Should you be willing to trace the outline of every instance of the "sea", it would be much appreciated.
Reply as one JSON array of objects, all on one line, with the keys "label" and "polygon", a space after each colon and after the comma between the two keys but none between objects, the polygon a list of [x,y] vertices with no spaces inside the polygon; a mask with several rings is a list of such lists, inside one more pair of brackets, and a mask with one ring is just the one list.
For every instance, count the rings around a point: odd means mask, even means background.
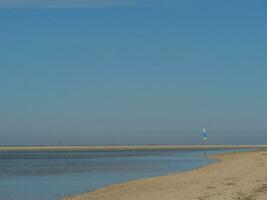
[{"label": "sea", "polygon": [[[131,180],[162,175],[194,169],[217,161],[203,156],[203,150],[130,150],[124,151],[26,151],[0,152],[0,200],[59,200],[66,196],[88,192],[110,184],[125,182]],[[248,149],[239,150],[229,149],[221,149],[219,150],[207,150],[207,155],[212,154],[241,151],[248,151]]]}]

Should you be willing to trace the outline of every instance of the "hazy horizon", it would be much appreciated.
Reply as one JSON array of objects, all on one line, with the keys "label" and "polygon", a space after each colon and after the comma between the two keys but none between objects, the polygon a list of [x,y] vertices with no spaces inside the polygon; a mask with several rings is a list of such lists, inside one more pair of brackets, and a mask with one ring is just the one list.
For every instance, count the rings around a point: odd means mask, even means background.
[{"label": "hazy horizon", "polygon": [[147,0],[80,0],[76,1],[64,0],[46,1],[0,0],[0,112],[0,145],[56,145],[60,142],[64,145],[125,145],[162,144],[201,144],[201,129],[206,127],[210,144],[267,144],[267,111],[266,107],[267,97],[267,59],[266,55],[267,45],[267,4],[265,0],[210,1],[180,0],[155,1]]}]

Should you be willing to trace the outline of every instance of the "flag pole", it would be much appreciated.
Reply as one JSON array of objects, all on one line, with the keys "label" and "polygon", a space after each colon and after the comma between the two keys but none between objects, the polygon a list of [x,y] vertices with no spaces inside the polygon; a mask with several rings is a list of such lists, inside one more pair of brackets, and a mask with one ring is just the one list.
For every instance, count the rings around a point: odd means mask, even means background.
[{"label": "flag pole", "polygon": [[203,140],[203,154],[205,158],[206,156],[206,142],[203,138],[202,142]]},{"label": "flag pole", "polygon": [[208,138],[207,137],[207,132],[205,128],[202,129],[202,136],[203,134],[202,138],[203,150],[204,159],[206,156],[206,142]]}]

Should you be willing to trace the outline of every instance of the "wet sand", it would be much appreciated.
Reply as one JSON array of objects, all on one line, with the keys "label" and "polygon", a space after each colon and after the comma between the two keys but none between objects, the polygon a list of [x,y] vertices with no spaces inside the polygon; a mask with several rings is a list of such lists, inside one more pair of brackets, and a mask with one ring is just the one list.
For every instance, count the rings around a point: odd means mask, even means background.
[{"label": "wet sand", "polygon": [[163,176],[143,179],[132,181],[125,183],[111,185],[86,194],[84,194],[72,197],[67,197],[63,200],[267,200],[267,151],[263,150],[253,152],[231,153],[211,156],[221,161],[198,169],[181,173],[176,173]]}]

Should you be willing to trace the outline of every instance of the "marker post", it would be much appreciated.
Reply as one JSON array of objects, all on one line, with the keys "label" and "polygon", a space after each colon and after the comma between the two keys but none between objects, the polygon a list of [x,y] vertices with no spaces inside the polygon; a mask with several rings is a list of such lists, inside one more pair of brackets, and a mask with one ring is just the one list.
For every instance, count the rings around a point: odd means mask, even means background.
[{"label": "marker post", "polygon": [[203,134],[202,138],[203,150],[203,154],[205,158],[206,156],[206,144],[208,139],[207,136],[207,132],[205,128],[203,128],[202,131],[202,136]]}]

